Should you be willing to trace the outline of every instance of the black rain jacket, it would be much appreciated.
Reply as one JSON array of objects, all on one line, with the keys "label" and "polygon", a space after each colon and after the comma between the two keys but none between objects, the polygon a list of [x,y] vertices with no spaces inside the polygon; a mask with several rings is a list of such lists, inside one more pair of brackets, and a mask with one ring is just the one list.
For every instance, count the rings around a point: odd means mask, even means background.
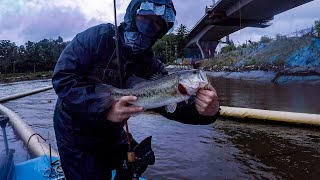
[{"label": "black rain jacket", "polygon": [[[62,53],[55,67],[52,82],[55,91],[58,96],[54,119],[57,138],[61,138],[61,142],[67,145],[72,145],[83,148],[94,147],[102,143],[109,145],[120,143],[125,140],[124,132],[122,123],[114,123],[107,120],[106,116],[109,110],[110,105],[100,109],[100,103],[104,97],[95,93],[95,87],[99,84],[105,83],[116,87],[120,87],[118,69],[115,52],[115,33],[113,24],[101,24],[76,35],[76,36],[67,46]],[[123,29],[121,25],[119,28],[120,44],[120,59],[121,75],[124,82],[130,77],[134,75],[148,80],[153,74],[160,73],[165,74],[166,72],[163,65],[154,55],[151,49],[141,54],[131,54],[129,49],[124,46],[123,39]],[[200,115],[197,111],[194,104],[180,104],[175,112],[171,114],[165,112],[164,108],[160,108],[155,111],[170,119],[189,124],[209,124],[214,122],[217,117],[209,117]]]}]

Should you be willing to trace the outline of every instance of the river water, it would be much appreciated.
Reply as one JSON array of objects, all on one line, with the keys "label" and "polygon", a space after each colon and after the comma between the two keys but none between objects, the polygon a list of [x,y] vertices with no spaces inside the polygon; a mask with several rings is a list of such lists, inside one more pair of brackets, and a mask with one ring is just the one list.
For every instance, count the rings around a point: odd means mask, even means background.
[{"label": "river water", "polygon": [[[156,115],[144,114],[130,119],[129,124],[130,129],[135,138],[139,141],[148,136],[153,135],[153,146],[156,156],[156,164],[149,167],[144,176],[149,179],[238,179],[318,179],[320,175],[320,133],[318,128],[292,127],[274,124],[270,125],[251,122],[240,122],[227,119],[218,119],[213,125],[199,126],[187,125],[172,121]],[[320,114],[320,87],[301,85],[276,85],[268,83],[227,79],[214,79],[213,83],[219,94],[221,105],[300,112]],[[55,147],[52,119],[56,96],[53,89],[45,92],[5,103],[5,105],[16,112],[37,132],[41,134]],[[37,88],[49,85],[51,81],[32,81],[0,85],[0,97],[24,90]],[[7,128],[10,147],[16,150],[14,160],[19,163],[29,158],[23,144],[10,128]],[[0,135],[0,142],[4,138]],[[3,150],[3,144],[0,149]]]}]

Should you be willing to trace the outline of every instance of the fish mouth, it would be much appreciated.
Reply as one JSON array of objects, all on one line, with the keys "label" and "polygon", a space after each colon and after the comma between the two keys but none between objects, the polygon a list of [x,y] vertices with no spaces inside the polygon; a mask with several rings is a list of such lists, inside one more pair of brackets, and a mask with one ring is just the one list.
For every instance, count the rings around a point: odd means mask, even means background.
[{"label": "fish mouth", "polygon": [[178,84],[178,87],[177,87],[180,94],[187,96],[189,95],[187,90],[182,84]]}]

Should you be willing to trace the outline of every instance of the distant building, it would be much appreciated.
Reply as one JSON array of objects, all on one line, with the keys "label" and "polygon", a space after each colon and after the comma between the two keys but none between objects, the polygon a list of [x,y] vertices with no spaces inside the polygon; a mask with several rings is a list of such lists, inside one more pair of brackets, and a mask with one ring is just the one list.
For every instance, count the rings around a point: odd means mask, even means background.
[{"label": "distant building", "polygon": [[182,64],[183,59],[181,58],[177,58],[176,60],[176,64]]}]

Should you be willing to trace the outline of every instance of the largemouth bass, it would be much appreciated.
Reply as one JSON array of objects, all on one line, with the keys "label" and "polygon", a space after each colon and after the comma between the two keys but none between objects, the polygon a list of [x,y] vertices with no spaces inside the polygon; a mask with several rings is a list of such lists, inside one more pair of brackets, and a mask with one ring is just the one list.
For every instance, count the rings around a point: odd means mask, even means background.
[{"label": "largemouth bass", "polygon": [[190,96],[195,94],[199,89],[203,88],[209,84],[207,77],[204,71],[200,70],[190,70],[186,71],[183,71],[168,75],[156,80],[150,81],[146,81],[136,84],[132,88],[128,89],[121,89],[108,85],[101,85],[96,87],[96,93],[99,94],[104,93],[104,97],[109,98],[104,101],[108,103],[112,102],[119,100],[121,97],[130,95],[138,97],[137,101],[130,103],[133,105],[142,107],[145,109],[151,109],[166,106],[166,110],[171,113],[175,111],[177,103],[188,100]]}]

